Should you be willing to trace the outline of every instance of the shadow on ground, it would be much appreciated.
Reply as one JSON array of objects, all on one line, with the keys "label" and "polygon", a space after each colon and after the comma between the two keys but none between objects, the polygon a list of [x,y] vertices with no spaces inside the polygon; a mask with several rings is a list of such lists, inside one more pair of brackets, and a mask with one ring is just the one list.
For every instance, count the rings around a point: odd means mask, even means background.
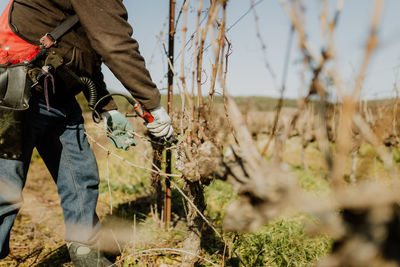
[{"label": "shadow on ground", "polygon": [[[134,201],[130,201],[119,205],[114,207],[112,215],[110,214],[106,216],[105,221],[112,217],[116,217],[124,220],[133,221],[135,217],[137,221],[144,221],[148,216],[151,212],[151,207],[163,207],[159,200],[160,198],[157,199],[155,196],[150,195],[148,196],[143,196],[138,198]],[[173,220],[186,219],[185,210],[183,205],[182,198],[177,190],[172,190],[172,195],[171,199],[172,205],[172,214]],[[161,214],[161,208],[158,208],[158,214]]]},{"label": "shadow on ground", "polygon": [[136,216],[136,220],[141,221],[145,220],[148,214],[150,213],[151,209],[151,205],[153,205],[154,201],[154,197],[150,196],[145,196],[137,198],[135,201],[130,201],[125,203],[119,204],[120,205],[114,207],[113,210],[112,215],[110,214],[106,216],[105,220],[106,220],[110,217],[116,217],[120,219],[131,221],[132,219],[133,221]]},{"label": "shadow on ground", "polygon": [[65,263],[69,263],[70,259],[67,247],[68,246],[64,245],[49,253],[51,254],[46,255],[38,265],[35,266],[40,267],[60,267],[65,266]]}]

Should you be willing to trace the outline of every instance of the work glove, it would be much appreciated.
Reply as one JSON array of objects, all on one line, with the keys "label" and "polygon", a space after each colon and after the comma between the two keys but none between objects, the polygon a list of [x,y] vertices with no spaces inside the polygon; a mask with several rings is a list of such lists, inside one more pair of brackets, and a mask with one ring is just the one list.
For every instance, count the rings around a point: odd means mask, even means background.
[{"label": "work glove", "polygon": [[154,121],[150,123],[145,123],[146,126],[149,131],[154,137],[161,138],[169,139],[173,134],[174,130],[171,124],[171,119],[167,112],[166,111],[162,106],[163,105],[159,105],[159,106],[149,111],[153,117]]},{"label": "work glove", "polygon": [[130,146],[135,146],[136,142],[132,134],[127,131],[134,131],[133,126],[131,125],[126,117],[116,110],[112,110],[110,111],[106,111],[101,114],[104,119],[105,123],[105,128],[107,136],[112,143],[119,149],[128,150]]}]

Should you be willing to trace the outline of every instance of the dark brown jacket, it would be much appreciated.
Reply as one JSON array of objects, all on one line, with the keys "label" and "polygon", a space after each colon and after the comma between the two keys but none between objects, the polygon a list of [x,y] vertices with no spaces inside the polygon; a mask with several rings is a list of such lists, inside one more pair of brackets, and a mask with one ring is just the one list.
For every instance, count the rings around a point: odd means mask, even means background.
[{"label": "dark brown jacket", "polygon": [[[131,37],[132,29],[127,20],[127,12],[121,0],[15,0],[11,17],[11,24],[18,33],[31,43],[38,44],[38,40],[46,33],[52,30],[68,17],[74,14],[78,15],[80,23],[61,38],[56,47],[52,48],[58,54],[62,56],[69,67],[80,76],[89,76],[94,80],[101,95],[106,94],[104,81],[101,72],[101,62],[104,62],[134,97],[148,109],[155,108],[160,102],[160,95],[145,66],[145,62],[139,51],[138,42]],[[113,103],[109,103],[108,108],[112,108]]]}]

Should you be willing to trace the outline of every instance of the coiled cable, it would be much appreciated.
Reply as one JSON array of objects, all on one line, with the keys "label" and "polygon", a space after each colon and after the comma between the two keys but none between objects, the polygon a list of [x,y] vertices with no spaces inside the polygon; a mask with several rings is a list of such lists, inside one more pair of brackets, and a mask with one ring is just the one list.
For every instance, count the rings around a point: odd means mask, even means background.
[{"label": "coiled cable", "polygon": [[94,81],[87,77],[80,77],[80,80],[87,89],[88,89],[89,95],[88,105],[91,110],[93,110],[95,107],[97,100],[98,94],[97,96],[97,91]]}]

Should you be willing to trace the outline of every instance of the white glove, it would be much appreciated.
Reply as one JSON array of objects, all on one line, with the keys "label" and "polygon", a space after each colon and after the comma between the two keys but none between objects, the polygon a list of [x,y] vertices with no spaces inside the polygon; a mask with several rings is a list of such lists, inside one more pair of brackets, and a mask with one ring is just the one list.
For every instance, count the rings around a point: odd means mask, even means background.
[{"label": "white glove", "polygon": [[173,128],[171,124],[171,119],[167,112],[166,111],[162,106],[163,105],[159,105],[158,107],[149,111],[153,117],[154,121],[150,123],[145,123],[145,124],[149,131],[153,136],[161,138],[161,137],[170,138],[174,132]]}]

